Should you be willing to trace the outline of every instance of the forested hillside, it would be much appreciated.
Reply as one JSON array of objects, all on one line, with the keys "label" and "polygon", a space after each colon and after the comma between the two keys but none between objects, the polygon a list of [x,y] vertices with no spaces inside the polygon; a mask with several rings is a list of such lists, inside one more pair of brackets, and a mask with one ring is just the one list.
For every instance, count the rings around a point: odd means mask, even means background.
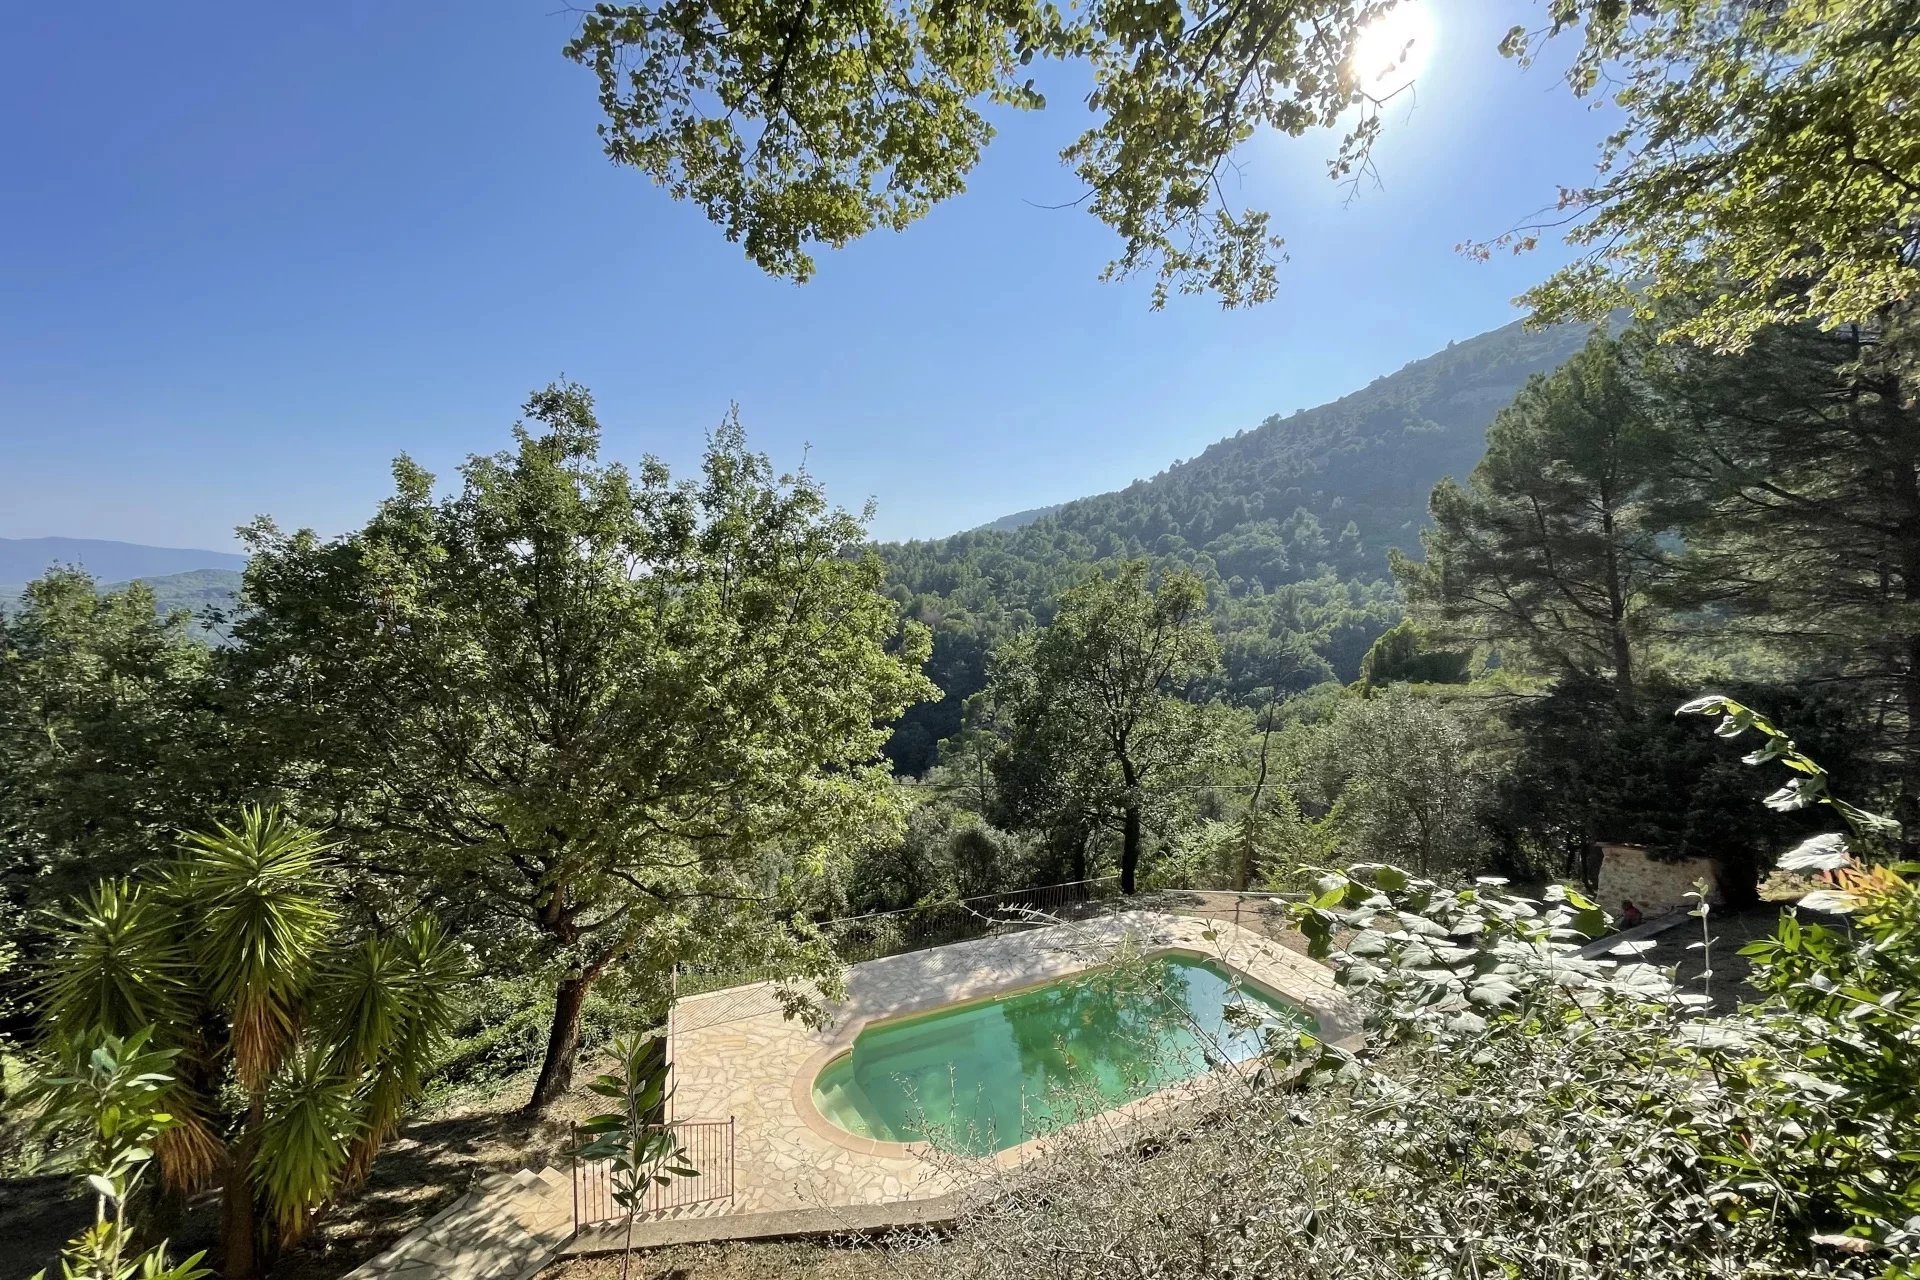
[{"label": "forested hillside", "polygon": [[[898,770],[918,774],[935,762],[938,744],[960,730],[964,699],[986,687],[988,657],[996,644],[1030,625],[1049,621],[1054,600],[1096,567],[1139,556],[1191,566],[1204,582],[1224,651],[1220,692],[1239,702],[1256,700],[1262,690],[1357,678],[1367,647],[1402,615],[1387,566],[1389,549],[1416,549],[1431,487],[1444,476],[1465,476],[1482,456],[1488,423],[1532,375],[1561,365],[1586,339],[1579,325],[1531,332],[1517,322],[1454,344],[1327,405],[1273,417],[1123,490],[1008,516],[948,538],[881,545],[892,599],[935,633],[928,673],[943,691],[939,700],[908,708],[887,749]],[[69,539],[0,542],[38,564],[21,582],[47,567],[34,557],[84,559],[98,581],[142,577],[163,613],[184,607],[201,620],[234,604],[244,557]],[[123,549],[169,565],[168,556],[201,557],[208,567],[189,573],[123,572],[108,550]]]},{"label": "forested hillside", "polygon": [[121,591],[133,581],[142,581],[152,588],[157,609],[163,615],[182,608],[202,618],[208,609],[230,609],[239,589],[245,557],[235,553],[160,547],[85,538],[46,537],[26,539],[0,539],[0,617],[17,608],[26,585],[56,567],[82,567],[106,591]]},{"label": "forested hillside", "polygon": [[1332,403],[1270,419],[1124,490],[1072,502],[1012,530],[988,526],[949,538],[882,546],[895,599],[935,631],[932,675],[946,696],[907,712],[888,751],[900,769],[918,773],[932,763],[938,742],[960,729],[963,699],[985,686],[987,655],[998,640],[1049,615],[1052,601],[1096,565],[1139,555],[1190,565],[1205,582],[1225,653],[1225,691],[1242,699],[1277,684],[1305,685],[1329,678],[1354,679],[1369,644],[1400,617],[1388,570],[1388,550],[1416,548],[1432,487],[1446,475],[1464,476],[1482,456],[1488,424],[1533,374],[1556,368],[1584,343],[1587,331],[1578,325],[1533,332],[1516,323],[1455,343]]},{"label": "forested hillside", "polygon": [[[210,609],[226,610],[233,607],[242,583],[242,574],[235,569],[213,568],[139,579],[153,591],[157,608],[162,614],[183,609],[201,617]],[[102,588],[108,591],[123,591],[131,582],[122,582]]]}]

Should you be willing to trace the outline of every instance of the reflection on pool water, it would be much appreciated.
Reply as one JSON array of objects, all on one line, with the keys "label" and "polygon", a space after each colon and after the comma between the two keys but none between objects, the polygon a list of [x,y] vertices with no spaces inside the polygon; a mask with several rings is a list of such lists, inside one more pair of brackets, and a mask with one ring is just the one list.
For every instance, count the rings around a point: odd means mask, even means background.
[{"label": "reflection on pool water", "polygon": [[[1243,984],[1236,991],[1226,970],[1208,959],[1162,954],[1128,966],[1090,971],[996,999],[950,1007],[869,1027],[858,1035],[850,1052],[833,1060],[813,1082],[813,1100],[824,1117],[853,1134],[890,1141],[931,1140],[945,1149],[980,1154],[1005,1149],[1098,1110],[1132,1101],[1222,1062],[1242,1062],[1260,1052],[1265,1032],[1275,1027],[1312,1031],[1312,1016]],[[1225,1012],[1230,1004],[1259,1020],[1259,1026],[1235,1026]]]}]

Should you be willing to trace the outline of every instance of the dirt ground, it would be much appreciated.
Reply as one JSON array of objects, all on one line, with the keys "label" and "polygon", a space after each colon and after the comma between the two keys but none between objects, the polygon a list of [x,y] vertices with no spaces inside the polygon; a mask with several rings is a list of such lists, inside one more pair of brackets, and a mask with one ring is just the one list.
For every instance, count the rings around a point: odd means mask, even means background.
[{"label": "dirt ground", "polygon": [[58,1252],[67,1240],[91,1221],[92,1204],[77,1194],[74,1179],[64,1176],[13,1179],[0,1183],[0,1277],[10,1280],[27,1277],[46,1266],[58,1275]]},{"label": "dirt ground", "polygon": [[604,1109],[603,1101],[585,1089],[599,1066],[576,1069],[574,1091],[554,1104],[545,1117],[534,1121],[518,1113],[531,1091],[531,1075],[511,1080],[485,1096],[418,1117],[382,1149],[366,1184],[348,1201],[337,1207],[300,1245],[273,1268],[274,1280],[333,1280],[377,1254],[488,1175],[554,1164],[565,1168],[572,1122]]},{"label": "dirt ground", "polygon": [[[627,1280],[908,1280],[937,1274],[937,1263],[922,1251],[899,1255],[872,1243],[843,1245],[795,1242],[737,1243],[679,1247],[634,1255]],[[615,1255],[568,1260],[543,1272],[539,1280],[621,1280],[621,1258]]]},{"label": "dirt ground", "polygon": [[[1711,996],[1713,1012],[1731,1013],[1739,1004],[1757,999],[1759,994],[1747,983],[1752,961],[1738,952],[1748,943],[1771,935],[1786,902],[1767,901],[1745,909],[1716,908],[1707,916],[1705,937],[1712,941],[1709,949],[1696,946],[1704,940],[1701,921],[1693,918],[1653,939],[1654,947],[1641,958],[1647,962],[1673,971],[1681,987]],[[1798,913],[1803,923],[1820,923],[1843,928],[1841,917],[1802,909]]]}]

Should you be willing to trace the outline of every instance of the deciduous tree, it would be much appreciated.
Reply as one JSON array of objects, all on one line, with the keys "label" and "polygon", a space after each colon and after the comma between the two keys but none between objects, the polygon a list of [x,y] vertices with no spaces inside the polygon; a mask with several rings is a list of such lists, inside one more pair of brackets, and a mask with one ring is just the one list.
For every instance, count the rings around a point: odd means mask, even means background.
[{"label": "deciduous tree", "polygon": [[1296,791],[1333,815],[1332,828],[1351,856],[1386,859],[1418,871],[1423,876],[1471,873],[1481,869],[1488,842],[1480,813],[1493,773],[1479,755],[1468,720],[1438,700],[1414,694],[1406,685],[1392,685],[1376,697],[1342,697],[1328,721],[1316,725],[1289,743],[1295,762]]},{"label": "deciduous tree", "polygon": [[1002,700],[1014,729],[1013,755],[1038,752],[1055,760],[1070,751],[1065,770],[1040,769],[1059,777],[1064,789],[1090,800],[1097,796],[1119,814],[1122,830],[1121,874],[1123,892],[1133,893],[1144,840],[1143,823],[1150,785],[1189,765],[1217,744],[1221,722],[1186,696],[1216,669],[1218,650],[1207,614],[1204,587],[1185,570],[1168,574],[1150,590],[1147,563],[1136,560],[1112,577],[1095,577],[1065,594],[1054,622],[996,676],[1008,686]]},{"label": "deciduous tree", "polygon": [[[1103,0],[1069,7],[1040,0],[915,4],[900,0],[808,0],[790,5],[728,6],[705,0],[606,3],[589,11],[565,53],[596,75],[605,152],[697,204],[766,271],[806,279],[816,245],[838,247],[876,228],[902,229],[960,191],[994,135],[989,111],[1043,109],[1048,64],[1077,64],[1091,121],[1061,154],[1085,189],[1076,201],[1121,238],[1108,278],[1151,272],[1156,307],[1173,291],[1209,294],[1234,307],[1274,296],[1281,242],[1264,210],[1236,204],[1222,178],[1255,134],[1334,130],[1329,175],[1344,182],[1368,171],[1383,121],[1381,66],[1405,50],[1371,51],[1400,0]],[[1719,346],[1740,346],[1764,325],[1786,319],[1867,318],[1912,295],[1920,270],[1920,132],[1911,125],[1920,51],[1909,0],[1773,3],[1750,0],[1542,0],[1542,23],[1478,36],[1525,60],[1550,38],[1573,32],[1581,42],[1565,80],[1577,97],[1607,96],[1624,118],[1602,147],[1596,179],[1564,184],[1556,212],[1503,238],[1521,248],[1562,229],[1586,253],[1531,295],[1541,315],[1594,317],[1684,294],[1716,297],[1674,331]],[[1776,288],[1813,270],[1818,285],[1803,296]],[[1450,13],[1472,42],[1475,8]]]},{"label": "deciduous tree", "polygon": [[169,852],[177,830],[242,788],[246,762],[228,748],[210,649],[190,633],[185,613],[157,618],[152,591],[137,581],[123,591],[101,594],[88,573],[60,568],[29,585],[18,610],[0,622],[0,877],[16,906],[35,911],[78,893],[99,877],[125,874]]},{"label": "deciduous tree", "polygon": [[455,494],[436,498],[432,477],[406,458],[395,464],[396,492],[361,532],[330,542],[261,524],[249,531],[248,617],[238,625],[258,720],[271,728],[308,803],[331,805],[386,850],[385,870],[413,881],[474,923],[508,923],[555,984],[556,1003],[546,1056],[529,1106],[539,1110],[569,1087],[586,994],[615,965],[659,997],[672,961],[748,940],[825,863],[897,830],[899,809],[879,753],[886,721],[932,690],[918,671],[928,649],[923,629],[899,625],[857,518],[831,508],[809,477],[777,477],[731,418],[713,435],[699,479],[679,483],[653,458],[634,471],[599,461],[600,427],[585,389],[559,384],[533,396],[511,451],[469,459]]},{"label": "deciduous tree", "polygon": [[1360,683],[1363,689],[1375,690],[1397,682],[1427,683],[1462,683],[1468,679],[1472,655],[1465,651],[1435,647],[1431,640],[1413,620],[1405,619],[1381,635],[1369,650],[1361,666]]},{"label": "deciduous tree", "polygon": [[1318,128],[1342,128],[1335,173],[1361,167],[1379,127],[1380,98],[1367,89],[1373,72],[1353,60],[1365,21],[1394,8],[1394,0],[1288,0],[1248,5],[1099,3],[1073,9],[1036,0],[922,4],[828,0],[745,8],[685,0],[660,4],[597,4],[565,53],[597,76],[605,152],[700,206],[763,270],[804,280],[814,271],[813,247],[838,247],[877,228],[902,229],[962,189],[994,133],[988,110],[1044,108],[1030,63],[1070,59],[1090,69],[1092,124],[1061,156],[1087,186],[1087,208],[1119,233],[1124,244],[1107,275],[1153,272],[1156,306],[1172,291],[1215,293],[1227,306],[1260,301],[1274,294],[1278,241],[1265,213],[1229,202],[1222,178],[1236,149],[1262,127],[1297,136]]},{"label": "deciduous tree", "polygon": [[[1914,127],[1915,86],[1920,83],[1920,31],[1909,0],[1847,0],[1843,3],[1779,3],[1739,0],[1547,0],[1548,26],[1509,32],[1505,50],[1524,57],[1545,36],[1577,29],[1584,43],[1566,78],[1577,95],[1610,98],[1625,118],[1603,147],[1596,179],[1563,188],[1552,223],[1587,252],[1527,296],[1542,319],[1599,318],[1622,306],[1661,320],[1662,333],[1718,350],[1744,346],[1765,326],[1787,322],[1877,319],[1912,296],[1920,280],[1920,128]],[[1662,307],[1675,299],[1689,304],[1679,312]]]}]

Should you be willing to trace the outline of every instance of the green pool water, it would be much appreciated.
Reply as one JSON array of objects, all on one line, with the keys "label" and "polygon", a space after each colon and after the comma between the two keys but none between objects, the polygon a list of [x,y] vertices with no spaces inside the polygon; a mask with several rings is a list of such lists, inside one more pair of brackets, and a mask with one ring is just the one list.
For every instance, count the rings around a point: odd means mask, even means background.
[{"label": "green pool water", "polygon": [[[996,999],[950,1007],[869,1027],[857,1037],[850,1052],[832,1061],[814,1081],[813,1098],[822,1115],[853,1134],[892,1141],[931,1140],[943,1148],[977,1154],[1001,1150],[1106,1108],[1137,1099],[1224,1061],[1240,1062],[1261,1052],[1265,1030],[1276,1027],[1312,1030],[1311,1016],[1243,985],[1236,991],[1226,971],[1209,960],[1166,954],[1117,969],[1092,971]],[[1261,1019],[1258,1027],[1232,1026],[1225,1011],[1230,1003]]]}]

